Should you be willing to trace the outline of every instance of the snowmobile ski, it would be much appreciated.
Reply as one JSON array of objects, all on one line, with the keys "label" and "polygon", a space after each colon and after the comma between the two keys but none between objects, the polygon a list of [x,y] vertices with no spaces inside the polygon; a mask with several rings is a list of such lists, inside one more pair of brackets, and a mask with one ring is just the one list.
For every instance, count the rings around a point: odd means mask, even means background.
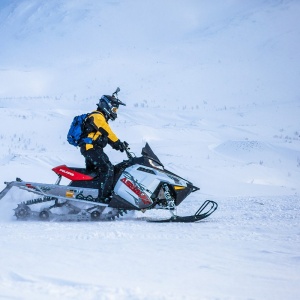
[{"label": "snowmobile ski", "polygon": [[167,219],[147,219],[148,222],[161,223],[176,222],[183,223],[187,223],[196,222],[204,219],[211,215],[218,207],[217,203],[211,200],[206,200],[197,211],[194,215],[186,216],[180,216],[174,215],[171,217]]}]

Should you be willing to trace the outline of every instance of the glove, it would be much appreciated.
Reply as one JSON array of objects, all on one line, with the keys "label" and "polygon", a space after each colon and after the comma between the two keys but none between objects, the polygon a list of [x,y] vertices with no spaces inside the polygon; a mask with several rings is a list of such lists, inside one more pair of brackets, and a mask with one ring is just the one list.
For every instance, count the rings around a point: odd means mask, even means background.
[{"label": "glove", "polygon": [[126,148],[123,142],[120,142],[119,147],[118,151],[119,149],[121,152],[125,152],[124,151]]},{"label": "glove", "polygon": [[126,148],[125,143],[127,142],[122,142],[119,140],[112,144],[113,149],[118,150],[122,152],[124,152],[124,151]]}]

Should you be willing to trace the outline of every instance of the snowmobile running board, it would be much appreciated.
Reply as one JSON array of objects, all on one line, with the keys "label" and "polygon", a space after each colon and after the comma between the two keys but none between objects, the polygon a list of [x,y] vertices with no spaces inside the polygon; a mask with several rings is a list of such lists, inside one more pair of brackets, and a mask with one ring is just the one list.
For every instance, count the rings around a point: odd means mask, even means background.
[{"label": "snowmobile running board", "polygon": [[[211,200],[206,200],[200,207],[194,215],[186,216],[180,216],[174,215],[170,218],[166,219],[147,219],[148,222],[162,223],[173,222],[178,222],[187,223],[196,222],[206,218],[212,214],[218,207],[217,203]],[[210,207],[208,206],[211,205]]]}]

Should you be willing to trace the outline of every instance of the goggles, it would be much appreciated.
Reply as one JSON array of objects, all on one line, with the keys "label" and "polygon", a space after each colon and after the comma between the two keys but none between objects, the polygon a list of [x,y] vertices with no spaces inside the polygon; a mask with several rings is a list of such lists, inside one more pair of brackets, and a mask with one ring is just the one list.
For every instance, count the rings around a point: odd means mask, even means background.
[{"label": "goggles", "polygon": [[118,108],[116,107],[112,107],[111,110],[113,113],[117,113]]}]

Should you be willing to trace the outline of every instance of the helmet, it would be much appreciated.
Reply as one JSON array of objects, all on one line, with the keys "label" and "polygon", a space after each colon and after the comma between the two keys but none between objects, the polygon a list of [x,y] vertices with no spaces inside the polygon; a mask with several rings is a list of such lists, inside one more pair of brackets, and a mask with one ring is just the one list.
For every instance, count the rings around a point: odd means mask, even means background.
[{"label": "helmet", "polygon": [[117,98],[115,96],[103,95],[100,99],[98,105],[97,103],[98,109],[98,110],[102,112],[105,116],[107,120],[111,119],[112,121],[116,119],[117,117],[117,111],[119,107],[119,105],[123,105],[125,106],[126,104],[122,102]]}]

